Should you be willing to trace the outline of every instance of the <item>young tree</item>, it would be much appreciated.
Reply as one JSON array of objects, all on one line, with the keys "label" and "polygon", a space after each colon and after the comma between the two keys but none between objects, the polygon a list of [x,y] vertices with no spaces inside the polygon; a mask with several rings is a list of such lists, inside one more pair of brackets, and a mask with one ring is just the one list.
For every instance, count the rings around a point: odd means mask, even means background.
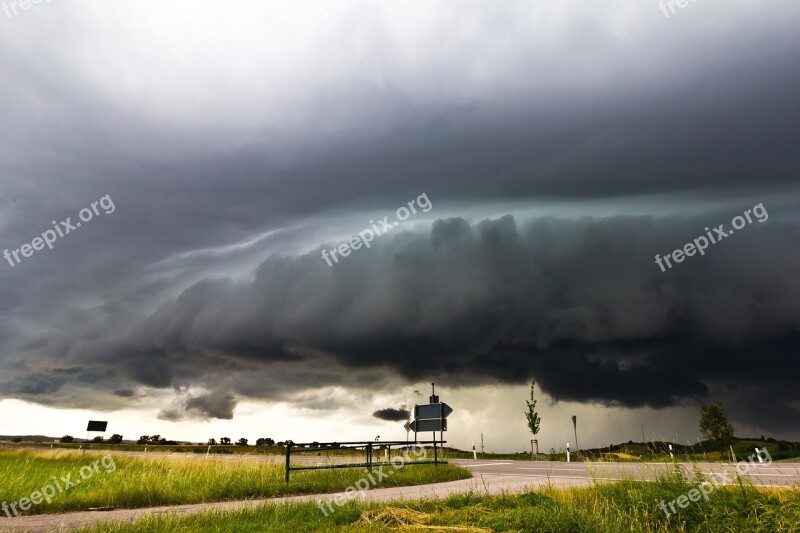
[{"label": "young tree", "polygon": [[536,410],[537,401],[534,396],[535,380],[531,380],[530,400],[526,400],[527,408],[527,412],[524,413],[526,417],[529,429],[535,438],[539,432],[541,419]]},{"label": "young tree", "polygon": [[701,405],[700,410],[700,420],[699,427],[705,439],[715,441],[723,448],[728,447],[732,442],[734,438],[734,430],[728,419],[722,402],[717,400],[716,404],[708,405]]}]

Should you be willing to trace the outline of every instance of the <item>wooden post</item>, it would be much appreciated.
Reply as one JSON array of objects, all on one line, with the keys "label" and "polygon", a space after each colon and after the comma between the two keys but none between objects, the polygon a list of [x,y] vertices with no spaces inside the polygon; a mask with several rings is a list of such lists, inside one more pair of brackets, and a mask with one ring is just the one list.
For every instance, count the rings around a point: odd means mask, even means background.
[{"label": "wooden post", "polygon": [[285,465],[286,469],[285,474],[285,481],[288,485],[290,477],[290,462],[291,448],[291,444],[287,442],[286,447],[286,454]]}]

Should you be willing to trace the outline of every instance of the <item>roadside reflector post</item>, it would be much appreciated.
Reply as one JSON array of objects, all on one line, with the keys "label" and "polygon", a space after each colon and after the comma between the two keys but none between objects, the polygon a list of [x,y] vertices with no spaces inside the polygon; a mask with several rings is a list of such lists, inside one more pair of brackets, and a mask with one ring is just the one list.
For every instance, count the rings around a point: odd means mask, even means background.
[{"label": "roadside reflector post", "polygon": [[566,455],[567,461],[569,464],[570,460],[570,450],[569,443],[566,443]]},{"label": "roadside reflector post", "polygon": [[761,456],[760,455],[760,451],[758,447],[755,448],[756,456],[758,459],[759,463],[762,463],[763,465],[763,460]]}]

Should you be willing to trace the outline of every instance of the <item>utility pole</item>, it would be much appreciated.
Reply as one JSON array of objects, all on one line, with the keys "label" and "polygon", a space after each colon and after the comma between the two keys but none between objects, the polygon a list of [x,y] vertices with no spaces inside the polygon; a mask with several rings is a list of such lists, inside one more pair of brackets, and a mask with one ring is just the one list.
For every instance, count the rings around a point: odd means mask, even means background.
[{"label": "utility pole", "polygon": [[[438,466],[438,459],[437,450],[436,443],[437,445],[436,438],[436,433],[434,429],[433,433],[434,451],[434,467]],[[433,404],[439,403],[439,399],[435,394],[435,383],[431,383],[432,387],[432,394],[430,398],[430,403]],[[442,439],[443,441],[443,434]],[[441,419],[440,422],[441,424]]]},{"label": "utility pole", "polygon": [[575,415],[571,416],[574,428],[575,441],[576,447],[576,453],[579,449],[579,446],[577,437],[576,422],[576,417]]}]

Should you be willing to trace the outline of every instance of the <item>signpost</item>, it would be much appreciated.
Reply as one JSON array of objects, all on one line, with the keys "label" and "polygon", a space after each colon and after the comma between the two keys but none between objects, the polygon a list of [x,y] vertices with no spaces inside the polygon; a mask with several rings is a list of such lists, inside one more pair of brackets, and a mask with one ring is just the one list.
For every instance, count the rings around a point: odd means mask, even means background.
[{"label": "signpost", "polygon": [[454,410],[448,405],[439,401],[439,397],[435,393],[435,384],[432,382],[432,393],[430,397],[430,403],[423,405],[415,405],[414,410],[414,420],[410,422],[405,422],[404,428],[408,431],[415,431],[415,443],[417,440],[417,433],[429,431],[434,433],[434,464],[438,464],[438,458],[436,444],[436,431],[440,431],[440,440],[443,444],[443,432],[447,430],[447,418]]}]

